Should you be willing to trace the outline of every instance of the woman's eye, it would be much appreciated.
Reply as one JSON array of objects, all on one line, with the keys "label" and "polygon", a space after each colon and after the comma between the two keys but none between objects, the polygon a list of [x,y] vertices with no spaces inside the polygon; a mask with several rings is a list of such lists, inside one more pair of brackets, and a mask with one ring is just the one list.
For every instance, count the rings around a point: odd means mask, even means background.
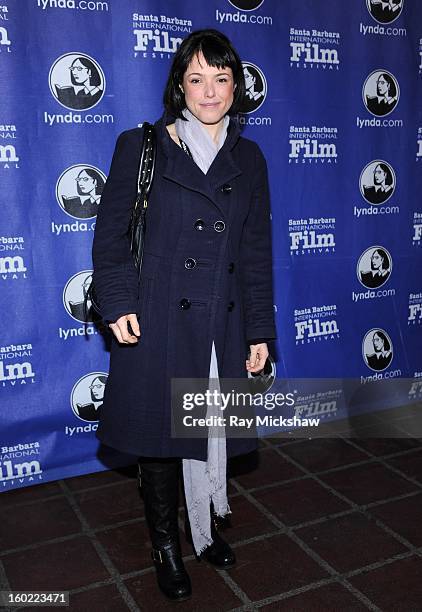
[{"label": "woman's eye", "polygon": [[193,79],[189,82],[192,84],[194,84],[199,83],[199,79]]},{"label": "woman's eye", "polygon": [[220,82],[225,83],[229,80],[225,77],[222,77],[218,79],[219,81]]}]

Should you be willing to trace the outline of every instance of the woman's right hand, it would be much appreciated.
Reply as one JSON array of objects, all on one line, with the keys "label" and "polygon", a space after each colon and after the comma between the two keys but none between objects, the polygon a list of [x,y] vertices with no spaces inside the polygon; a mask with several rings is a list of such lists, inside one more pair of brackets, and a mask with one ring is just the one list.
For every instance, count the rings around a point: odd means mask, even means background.
[{"label": "woman's right hand", "polygon": [[[138,338],[140,335],[140,330],[136,314],[130,314],[121,316],[115,323],[110,323],[109,325],[119,343],[128,344],[133,344],[138,342]],[[135,335],[132,335],[129,331],[128,327],[128,323],[129,323]]]}]

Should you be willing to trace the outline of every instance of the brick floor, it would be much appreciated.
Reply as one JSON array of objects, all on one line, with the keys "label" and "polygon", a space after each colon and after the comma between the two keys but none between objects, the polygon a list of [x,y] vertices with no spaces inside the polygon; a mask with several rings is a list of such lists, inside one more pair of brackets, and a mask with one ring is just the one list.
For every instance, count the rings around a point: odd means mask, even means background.
[{"label": "brick floor", "polygon": [[[7,590],[70,590],[70,611],[119,612],[125,610],[249,611],[254,610],[296,612],[329,612],[370,610],[393,611],[422,611],[422,440],[416,437],[399,439],[337,438],[322,439],[263,439],[257,453],[231,462],[229,491],[232,514],[224,533],[234,548],[238,559],[236,567],[220,572],[204,562],[198,562],[181,532],[182,549],[193,586],[193,595],[190,600],[173,605],[163,598],[157,588],[150,558],[150,547],[135,467],[73,478],[3,493],[0,497],[0,588]],[[184,511],[180,509],[180,523],[182,527]]]}]

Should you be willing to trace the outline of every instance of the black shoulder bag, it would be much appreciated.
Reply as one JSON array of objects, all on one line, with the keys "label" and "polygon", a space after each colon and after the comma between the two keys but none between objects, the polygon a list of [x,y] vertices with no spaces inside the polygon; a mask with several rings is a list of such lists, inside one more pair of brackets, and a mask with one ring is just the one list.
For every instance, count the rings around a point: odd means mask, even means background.
[{"label": "black shoulder bag", "polygon": [[[140,157],[137,184],[137,194],[132,211],[127,234],[131,253],[138,273],[138,278],[140,280],[145,238],[146,222],[146,214],[148,203],[148,198],[151,188],[154,174],[156,155],[156,139],[154,130],[154,126],[147,122],[143,122],[143,140]],[[86,293],[84,302],[85,318],[87,320],[88,311],[87,302],[90,301],[94,310],[101,315],[101,308],[93,281],[91,281]]]}]

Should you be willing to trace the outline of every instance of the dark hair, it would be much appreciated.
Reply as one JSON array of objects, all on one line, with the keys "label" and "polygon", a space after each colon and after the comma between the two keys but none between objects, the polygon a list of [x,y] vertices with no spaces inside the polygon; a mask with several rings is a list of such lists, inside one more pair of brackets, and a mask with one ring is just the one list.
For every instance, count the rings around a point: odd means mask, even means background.
[{"label": "dark hair", "polygon": [[377,163],[374,169],[374,174],[377,167],[380,167],[385,174],[386,174],[386,178],[385,181],[386,185],[392,185],[393,183],[393,178],[392,173],[390,169],[386,164],[382,163]]},{"label": "dark hair", "polygon": [[[89,168],[83,168],[78,174],[78,178],[84,171],[92,179],[97,181],[97,185],[95,191],[97,195],[101,195],[105,184],[104,180],[101,176],[96,170]],[[83,192],[80,190],[79,183],[77,183],[77,192],[80,196]]]},{"label": "dark hair", "polygon": [[374,332],[372,341],[376,334],[383,342],[383,346],[384,350],[390,350],[390,344],[386,336],[382,331],[378,330],[379,331]]},{"label": "dark hair", "polygon": [[[91,71],[90,82],[91,85],[97,86],[101,85],[101,78],[99,73],[96,67],[92,61],[87,58],[83,57],[78,57],[72,62],[71,67],[76,63],[74,62],[78,61],[86,68]],[[73,73],[71,73],[71,81],[73,85],[78,83],[74,80]]]},{"label": "dark hair", "polygon": [[371,269],[373,269],[372,264],[372,258],[375,253],[378,253],[382,260],[382,267],[384,270],[388,270],[390,266],[389,262],[389,258],[387,254],[384,249],[378,248],[373,251],[373,252],[371,256]]},{"label": "dark hair", "polygon": [[389,86],[389,95],[393,97],[397,95],[397,91],[395,83],[392,77],[387,73],[381,73],[378,78],[377,81],[378,83],[378,79],[382,76]]},{"label": "dark hair", "polygon": [[164,106],[168,112],[176,117],[183,119],[182,111],[186,106],[184,94],[180,88],[185,73],[189,64],[196,54],[202,53],[208,65],[219,68],[230,67],[232,71],[235,86],[233,103],[228,114],[233,115],[240,111],[245,95],[245,84],[242,64],[238,54],[227,37],[216,29],[204,29],[193,32],[182,42],[173,59],[163,97]]}]

